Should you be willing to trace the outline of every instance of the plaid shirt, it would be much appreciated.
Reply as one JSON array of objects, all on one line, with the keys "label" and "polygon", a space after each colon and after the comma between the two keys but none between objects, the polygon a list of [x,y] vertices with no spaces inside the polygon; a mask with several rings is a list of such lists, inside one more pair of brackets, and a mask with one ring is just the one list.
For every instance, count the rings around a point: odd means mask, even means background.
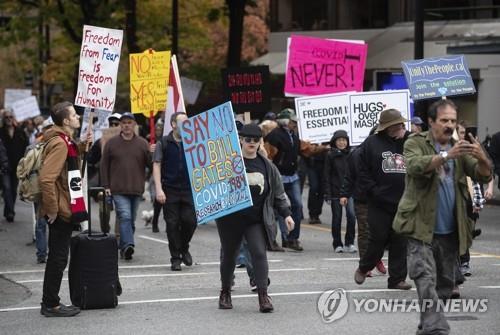
[{"label": "plaid shirt", "polygon": [[473,186],[473,196],[472,200],[474,208],[478,208],[482,209],[484,206],[484,204],[486,201],[483,196],[481,190],[481,185],[478,183],[474,183]]}]

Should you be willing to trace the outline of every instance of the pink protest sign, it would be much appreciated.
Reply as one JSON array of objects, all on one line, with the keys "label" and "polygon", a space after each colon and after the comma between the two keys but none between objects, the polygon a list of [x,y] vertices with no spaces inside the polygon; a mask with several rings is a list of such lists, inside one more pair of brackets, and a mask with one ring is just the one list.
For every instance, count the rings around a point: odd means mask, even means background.
[{"label": "pink protest sign", "polygon": [[367,45],[360,43],[353,43],[312,37],[300,36],[291,36],[288,51],[287,68],[285,80],[285,95],[290,96],[302,96],[317,95],[351,91],[363,91],[364,72],[366,63],[367,49]]}]

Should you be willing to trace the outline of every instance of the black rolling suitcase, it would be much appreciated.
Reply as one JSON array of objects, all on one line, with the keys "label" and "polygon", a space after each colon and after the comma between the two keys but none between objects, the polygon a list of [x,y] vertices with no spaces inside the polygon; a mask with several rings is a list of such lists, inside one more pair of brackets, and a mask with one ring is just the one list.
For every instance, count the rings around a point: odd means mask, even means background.
[{"label": "black rolling suitcase", "polygon": [[[113,234],[92,232],[91,227],[90,195],[88,208],[89,218],[88,231],[83,232],[71,238],[71,253],[68,278],[69,276],[69,281],[70,297],[72,304],[83,309],[115,308],[118,303],[118,297],[121,293],[121,286],[119,282],[118,271],[118,247],[116,238]],[[101,191],[104,192],[104,188],[91,188],[88,193]],[[101,197],[105,202],[105,196]]]}]

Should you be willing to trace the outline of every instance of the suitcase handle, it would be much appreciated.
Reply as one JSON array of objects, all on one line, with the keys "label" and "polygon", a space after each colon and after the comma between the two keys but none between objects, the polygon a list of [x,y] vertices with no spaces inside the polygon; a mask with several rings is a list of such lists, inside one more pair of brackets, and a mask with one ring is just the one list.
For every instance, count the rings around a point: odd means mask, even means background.
[{"label": "suitcase handle", "polygon": [[92,187],[88,189],[88,214],[89,218],[88,223],[88,235],[92,237],[91,220],[91,195],[94,194],[99,194],[99,191],[103,193],[102,199],[103,203],[102,205],[105,206],[106,197],[105,192],[105,188],[103,187]]}]

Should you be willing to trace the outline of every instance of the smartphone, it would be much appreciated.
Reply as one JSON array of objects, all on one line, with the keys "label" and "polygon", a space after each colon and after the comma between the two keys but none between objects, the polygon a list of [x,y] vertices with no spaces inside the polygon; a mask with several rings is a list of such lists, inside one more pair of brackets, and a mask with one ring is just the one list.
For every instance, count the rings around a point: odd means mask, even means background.
[{"label": "smartphone", "polygon": [[476,126],[472,126],[470,127],[466,127],[465,132],[466,130],[465,140],[468,140],[466,141],[471,142],[469,135],[469,133],[473,135],[474,138],[478,137],[477,136],[477,128]]}]

